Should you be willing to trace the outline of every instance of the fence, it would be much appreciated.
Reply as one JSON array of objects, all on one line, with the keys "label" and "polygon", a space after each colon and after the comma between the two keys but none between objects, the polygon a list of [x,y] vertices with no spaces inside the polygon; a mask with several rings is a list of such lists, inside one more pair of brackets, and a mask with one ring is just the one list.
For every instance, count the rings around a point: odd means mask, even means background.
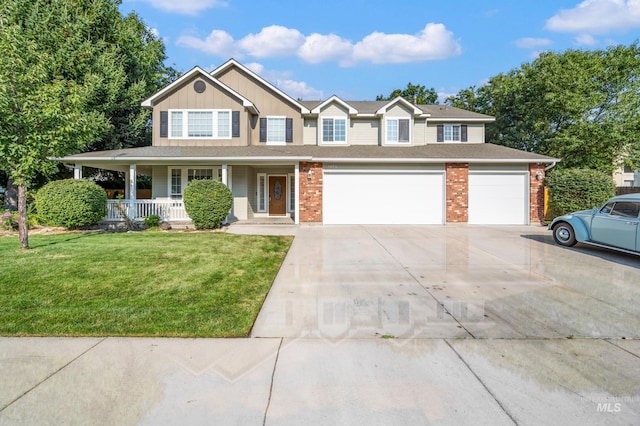
[{"label": "fence", "polygon": [[103,219],[106,221],[120,221],[127,217],[133,204],[134,214],[132,219],[141,219],[153,215],[157,215],[164,221],[171,221],[190,220],[184,208],[184,203],[180,200],[130,200],[125,199],[121,200],[107,200],[107,216]]}]

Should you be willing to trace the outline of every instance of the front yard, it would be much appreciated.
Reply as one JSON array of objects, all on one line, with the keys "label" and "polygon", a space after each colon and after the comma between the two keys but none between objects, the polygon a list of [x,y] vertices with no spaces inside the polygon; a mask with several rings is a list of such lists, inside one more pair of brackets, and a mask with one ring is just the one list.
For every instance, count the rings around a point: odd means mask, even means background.
[{"label": "front yard", "polygon": [[211,232],[171,233],[146,231],[142,233],[71,233],[45,236],[35,235],[30,237],[31,250],[19,253],[17,237],[0,237],[0,335],[11,336],[151,336],[218,337],[247,336],[292,241],[292,237],[235,235]]}]

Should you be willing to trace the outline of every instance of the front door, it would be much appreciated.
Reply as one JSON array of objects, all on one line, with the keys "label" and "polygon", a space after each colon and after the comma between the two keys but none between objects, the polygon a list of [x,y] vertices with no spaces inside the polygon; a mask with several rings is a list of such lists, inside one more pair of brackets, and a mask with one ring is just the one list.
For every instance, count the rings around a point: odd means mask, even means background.
[{"label": "front door", "polygon": [[286,215],[286,183],[287,179],[286,176],[269,176],[269,214],[275,216],[282,216]]}]

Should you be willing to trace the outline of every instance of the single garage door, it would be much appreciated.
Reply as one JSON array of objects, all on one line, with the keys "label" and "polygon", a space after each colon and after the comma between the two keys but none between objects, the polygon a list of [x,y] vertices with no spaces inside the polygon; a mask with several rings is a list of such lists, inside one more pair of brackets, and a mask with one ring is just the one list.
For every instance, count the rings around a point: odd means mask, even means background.
[{"label": "single garage door", "polygon": [[443,173],[411,170],[386,172],[362,170],[353,170],[325,169],[323,185],[323,223],[328,224],[443,224],[444,206]]},{"label": "single garage door", "polygon": [[529,224],[529,206],[528,175],[524,173],[477,173],[469,172],[469,198],[468,223],[473,224]]}]

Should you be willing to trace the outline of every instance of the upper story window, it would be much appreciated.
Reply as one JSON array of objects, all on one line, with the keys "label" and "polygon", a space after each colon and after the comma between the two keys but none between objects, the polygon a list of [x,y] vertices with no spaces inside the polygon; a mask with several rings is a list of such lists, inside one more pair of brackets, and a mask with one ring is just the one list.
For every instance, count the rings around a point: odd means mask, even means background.
[{"label": "upper story window", "polygon": [[285,117],[267,117],[265,118],[260,118],[260,133],[259,138],[260,142],[266,142],[267,144],[282,145],[293,141],[293,119]]},{"label": "upper story window", "polygon": [[230,110],[169,110],[169,134],[171,138],[182,139],[203,138],[226,139],[231,138],[231,117],[232,115]]},{"label": "upper story window", "polygon": [[437,125],[437,142],[467,142],[467,125],[455,124],[446,124],[442,125]]},{"label": "upper story window", "polygon": [[386,120],[386,143],[410,143],[410,119],[397,119],[391,118]]},{"label": "upper story window", "polygon": [[341,142],[343,143],[347,141],[346,134],[346,118],[322,118],[322,141],[327,143],[336,142]]}]

